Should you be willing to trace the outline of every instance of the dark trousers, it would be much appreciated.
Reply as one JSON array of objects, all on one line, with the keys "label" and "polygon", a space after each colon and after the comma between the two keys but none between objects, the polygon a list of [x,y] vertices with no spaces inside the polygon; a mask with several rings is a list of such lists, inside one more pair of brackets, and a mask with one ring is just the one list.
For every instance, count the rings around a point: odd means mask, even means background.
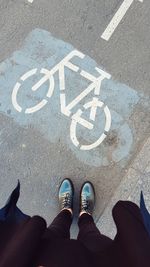
[{"label": "dark trousers", "polygon": [[[78,240],[84,244],[88,249],[92,251],[96,251],[102,249],[106,247],[112,243],[111,239],[101,234],[95,224],[92,216],[88,214],[83,214],[79,217],[78,221],[79,231],[77,238],[77,240]],[[58,238],[69,239],[70,239],[70,228],[72,221],[72,217],[71,213],[67,210],[62,210],[53,221],[48,228],[52,234]]]},{"label": "dark trousers", "polygon": [[[100,251],[104,251],[107,247],[117,247],[117,252],[121,247],[124,252],[126,256],[132,258],[134,251],[137,256],[137,263],[138,259],[142,259],[144,254],[145,260],[148,254],[149,256],[150,243],[150,239],[144,225],[143,221],[139,207],[135,204],[129,201],[120,201],[113,207],[112,213],[117,229],[117,234],[114,240],[112,240],[108,237],[101,234],[99,230],[96,226],[93,219],[90,215],[86,214],[82,214],[78,220],[79,232],[77,238],[82,243],[90,250],[94,252]],[[68,239],[70,238],[70,227],[72,222],[72,218],[71,214],[68,210],[64,210],[59,213],[48,228],[49,228],[52,233],[59,238]],[[140,248],[144,248],[141,250]]]}]

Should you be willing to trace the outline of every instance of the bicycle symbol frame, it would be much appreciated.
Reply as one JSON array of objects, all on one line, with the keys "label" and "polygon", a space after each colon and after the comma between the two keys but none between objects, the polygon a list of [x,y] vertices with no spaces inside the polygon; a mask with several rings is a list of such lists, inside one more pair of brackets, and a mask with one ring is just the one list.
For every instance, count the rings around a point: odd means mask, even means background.
[{"label": "bicycle symbol frame", "polygon": [[[45,75],[31,88],[34,91],[38,90],[46,81],[49,81],[49,86],[48,91],[46,97],[33,107],[27,108],[23,111],[17,100],[17,95],[22,83],[32,76],[36,74],[38,70],[37,68],[32,69],[20,77],[20,81],[16,83],[13,89],[12,94],[12,103],[14,107],[18,112],[25,112],[25,114],[30,114],[36,112],[41,109],[47,104],[53,93],[55,86],[54,75],[57,71],[59,76],[60,94],[60,99],[61,113],[66,116],[71,118],[70,133],[70,138],[73,144],[81,150],[90,150],[95,148],[101,144],[106,137],[111,126],[111,114],[109,109],[107,105],[100,101],[98,97],[100,94],[101,84],[104,79],[110,79],[111,75],[103,70],[99,68],[95,68],[99,75],[100,76],[96,77],[89,73],[84,70],[80,70],[80,68],[76,65],[69,61],[74,57],[78,57],[82,59],[86,56],[78,50],[73,50],[62,60],[57,64],[50,70],[43,68],[40,71],[40,73]],[[94,143],[86,145],[82,145],[78,140],[76,133],[77,123],[90,130],[91,130],[95,127],[93,123],[95,120],[98,107],[104,110],[105,118],[105,125],[103,133],[100,136]],[[91,82],[84,91],[81,93],[66,106],[65,83],[65,67],[75,72],[79,72],[80,75],[86,79]],[[72,115],[72,109],[83,99],[94,90],[94,95],[95,95],[91,101],[84,104],[83,109],[79,109]],[[90,121],[85,120],[82,116],[83,112],[88,109],[90,109]]]}]

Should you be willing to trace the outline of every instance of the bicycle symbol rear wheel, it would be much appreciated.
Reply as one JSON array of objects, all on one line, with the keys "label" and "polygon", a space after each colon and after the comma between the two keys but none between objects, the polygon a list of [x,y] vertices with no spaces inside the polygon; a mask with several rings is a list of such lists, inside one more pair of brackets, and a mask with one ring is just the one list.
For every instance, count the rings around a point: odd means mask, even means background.
[{"label": "bicycle symbol rear wheel", "polygon": [[[22,108],[19,104],[17,100],[17,96],[20,88],[21,88],[22,83],[32,76],[36,74],[37,72],[37,68],[33,69],[32,69],[20,77],[20,82],[17,82],[14,87],[12,93],[12,103],[14,107],[18,112],[22,112],[23,109]],[[46,75],[44,76],[48,76],[49,84],[48,93],[47,91],[46,97],[49,98],[52,96],[54,89],[54,79],[53,75],[49,76],[49,71],[46,69],[42,68],[40,72],[40,73]],[[23,111],[27,114],[30,114],[35,112],[41,109],[47,104],[48,100],[45,98],[44,98],[37,104],[29,108],[27,108]],[[32,89],[33,88],[30,88],[34,91],[36,91]],[[36,90],[38,89],[37,87]],[[40,84],[40,81],[39,82]]]}]

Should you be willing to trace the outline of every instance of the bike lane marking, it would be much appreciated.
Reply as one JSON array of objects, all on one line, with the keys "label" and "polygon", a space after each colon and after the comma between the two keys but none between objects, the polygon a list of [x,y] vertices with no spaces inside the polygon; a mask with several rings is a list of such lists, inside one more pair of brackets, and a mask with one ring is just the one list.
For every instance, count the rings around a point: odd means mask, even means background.
[{"label": "bike lane marking", "polygon": [[[108,41],[116,29],[119,24],[122,20],[125,15],[135,0],[124,0],[120,7],[114,16],[105,30],[101,36],[101,38],[107,41]],[[137,0],[142,3],[144,1],[142,0]]]},{"label": "bike lane marking", "polygon": [[[52,96],[49,100],[46,96],[49,86],[49,80],[36,91],[30,89],[43,77],[42,70],[45,69],[50,70],[68,55],[75,50],[73,46],[55,38],[47,31],[39,29],[34,29],[27,37],[23,45],[19,50],[14,52],[10,57],[0,64],[0,90],[1,100],[0,111],[12,118],[22,127],[27,127],[31,125],[45,137],[49,142],[54,144],[59,142],[73,153],[80,161],[92,166],[108,166],[114,162],[114,164],[125,164],[130,158],[137,144],[137,135],[132,118],[137,105],[139,105],[143,96],[135,90],[112,79],[105,79],[101,84],[101,90],[99,100],[96,100],[101,106],[96,116],[94,107],[90,115],[89,113],[90,102],[95,96],[92,92],[75,107],[72,114],[81,111],[84,126],[84,120],[96,117],[94,127],[89,130],[84,127],[72,118],[64,116],[61,111],[60,100],[60,82],[57,72],[54,76],[55,88]],[[89,80],[97,76],[97,69],[105,70],[101,67],[92,59],[85,55],[84,59],[76,57],[71,59],[72,64],[78,66],[79,71],[75,72],[65,67],[66,83],[66,103],[70,103],[80,95],[89,84],[88,79],[84,77],[85,73],[92,74],[88,76]],[[17,82],[20,87],[17,99],[22,109],[19,113],[13,106],[11,97],[13,89]],[[47,104],[41,109],[34,113],[25,114],[25,110],[45,99]],[[110,116],[106,106],[109,107],[112,122],[110,130],[105,140],[103,142],[103,133],[107,132],[110,126],[108,118],[106,125],[106,116]],[[96,141],[102,144],[90,151],[86,151],[86,146],[91,144],[97,145]],[[32,68],[36,74],[27,79],[27,74]],[[141,105],[147,104],[145,99]],[[19,83],[20,78],[25,83]],[[82,69],[82,75],[79,74]]]},{"label": "bike lane marking", "polygon": [[[73,50],[73,51],[69,53],[66,57],[57,64],[50,70],[43,69],[39,72],[45,75],[31,88],[33,92],[34,91],[38,90],[45,82],[49,81],[50,85],[48,90],[47,97],[51,97],[55,86],[54,78],[54,74],[58,71],[60,92],[64,91],[65,92],[60,94],[60,98],[61,112],[66,116],[70,117],[73,108],[92,91],[94,90],[95,97],[93,97],[93,100],[85,104],[83,107],[86,110],[90,108],[91,109],[90,114],[90,120],[95,121],[96,117],[97,109],[100,108],[104,108],[105,118],[105,122],[104,131],[98,139],[97,141],[92,144],[88,145],[82,145],[80,146],[76,136],[76,132],[77,124],[79,124],[88,129],[93,129],[94,125],[90,122],[86,120],[81,117],[83,112],[80,108],[74,115],[71,116],[72,122],[70,128],[70,138],[73,144],[78,147],[82,150],[90,150],[100,145],[104,140],[106,138],[111,126],[111,114],[108,107],[104,105],[104,103],[99,100],[101,86],[103,80],[111,78],[111,75],[104,71],[98,68],[94,69],[101,75],[98,77],[96,77],[87,72],[83,70],[80,71],[80,75],[92,83],[70,103],[66,105],[65,82],[66,84],[65,77],[65,67],[75,72],[77,72],[81,69],[77,66],[69,61],[75,57],[82,59],[86,56],[77,50]],[[12,95],[12,102],[14,107],[18,112],[22,112],[22,108],[17,101],[17,95],[21,87],[21,83],[17,82],[13,90]],[[38,111],[46,105],[48,101],[44,99],[37,104],[30,108],[27,108],[25,111],[26,114],[30,114]],[[32,69],[21,76],[20,79],[23,82],[37,73],[37,69]]]}]

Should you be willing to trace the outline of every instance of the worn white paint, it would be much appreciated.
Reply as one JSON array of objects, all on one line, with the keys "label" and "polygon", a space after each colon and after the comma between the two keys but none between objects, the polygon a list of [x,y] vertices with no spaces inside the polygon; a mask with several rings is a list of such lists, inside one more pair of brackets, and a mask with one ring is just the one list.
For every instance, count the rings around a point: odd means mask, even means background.
[{"label": "worn white paint", "polygon": [[29,3],[33,3],[34,0],[28,0]]},{"label": "worn white paint", "polygon": [[53,75],[58,71],[59,71],[60,91],[65,89],[64,72],[64,68],[67,67],[73,71],[77,72],[79,69],[80,68],[68,61],[70,60],[74,57],[76,56],[82,59],[86,56],[85,55],[77,50],[73,50],[72,52],[68,54],[65,58],[56,65],[49,71],[47,73],[43,78],[32,87],[32,90],[35,91],[41,86]]},{"label": "worn white paint", "polygon": [[[75,56],[77,56],[83,59],[85,55],[77,50],[73,50],[73,51],[69,53],[66,57],[51,69],[50,71],[46,69],[42,68],[40,72],[40,73],[44,74],[43,78],[40,79],[32,88],[33,92],[34,91],[38,90],[48,79],[50,85],[46,96],[49,98],[51,97],[54,90],[55,83],[54,82],[54,78],[53,76],[58,70],[59,74],[60,90],[64,90],[65,88],[65,69],[63,68],[67,67],[73,71],[77,72],[79,69],[79,67],[68,61],[70,60]],[[22,109],[18,103],[17,100],[17,96],[20,86],[21,88],[21,83],[16,83],[12,93],[12,101],[13,105],[18,112],[22,112]],[[40,103],[33,107],[29,108],[25,110],[25,113],[30,114],[28,113],[33,113],[39,110],[44,107],[47,103],[48,101],[44,98]],[[25,80],[34,75],[37,73],[37,68],[36,68],[27,72],[23,75],[21,76],[20,80],[24,82]]]},{"label": "worn white paint", "polygon": [[60,95],[61,111],[64,115],[69,116],[71,115],[71,110],[83,99],[91,92],[94,91],[95,95],[100,95],[100,90],[102,81],[107,78],[108,79],[112,78],[110,77],[112,76],[108,73],[98,68],[94,68],[100,73],[100,76],[96,77],[87,72],[83,70],[81,70],[80,75],[90,81],[91,81],[91,84],[80,94],[71,102],[66,106],[65,95],[63,94]]},{"label": "worn white paint", "polygon": [[23,81],[24,81],[31,76],[33,76],[35,73],[36,75],[37,69],[36,67],[35,69],[33,69],[29,71],[23,75],[22,75],[20,79]]},{"label": "worn white paint", "polygon": [[[104,107],[104,104],[104,103],[95,98],[94,97],[92,101],[87,103],[84,105],[84,109],[86,110],[89,108],[95,108],[95,104],[96,102],[96,106],[100,108],[104,108],[105,117],[106,121],[105,122],[105,126],[104,133],[101,134],[98,140],[97,139],[94,143],[87,145],[82,145],[80,146],[80,150],[91,150],[97,147],[98,146],[103,142],[107,135],[107,133],[110,129],[111,125],[111,115],[109,110],[107,106]],[[82,119],[81,116],[84,111],[78,110],[77,113],[72,116],[72,120],[70,128],[70,138],[75,146],[78,147],[79,145],[79,141],[78,141],[76,132],[77,124],[78,123],[89,129],[86,124],[87,121],[85,121],[83,125],[81,122]]]},{"label": "worn white paint", "polygon": [[[97,112],[97,108],[101,108],[105,115],[105,123],[104,132],[96,142],[90,145],[81,145],[80,148],[82,150],[90,150],[96,147],[101,144],[101,143],[107,135],[111,125],[111,116],[110,112],[108,108],[104,103],[100,101],[98,97],[94,97],[90,102],[84,104],[83,110],[79,109],[72,115],[72,109],[84,99],[87,95],[93,91],[96,96],[100,96],[100,92],[102,81],[105,79],[110,79],[111,75],[103,70],[96,67],[95,69],[98,73],[98,76],[94,76],[86,71],[81,69],[70,61],[74,56],[78,57],[81,59],[83,59],[85,55],[77,50],[73,50],[62,60],[57,64],[50,70],[42,68],[39,72],[45,75],[31,88],[34,91],[38,90],[46,81],[49,81],[49,86],[46,98],[42,99],[39,103],[32,107],[23,110],[17,101],[17,95],[22,83],[35,74],[38,75],[38,71],[37,68],[30,70],[20,77],[20,82],[16,83],[12,93],[12,101],[13,105],[18,112],[24,111],[26,115],[27,114],[35,113],[44,107],[48,102],[48,98],[52,96],[55,86],[54,73],[58,72],[59,79],[60,95],[60,102],[61,112],[65,115],[71,118],[70,137],[74,145],[78,147],[79,143],[76,136],[76,128],[77,124],[79,124],[87,129],[92,130],[94,126],[93,122],[95,122]],[[65,82],[65,67],[75,72],[79,72],[80,75],[91,83],[74,99],[70,103],[66,105]],[[89,108],[90,110],[90,116],[89,121],[81,117],[82,113]]]},{"label": "worn white paint", "polygon": [[26,114],[30,114],[36,112],[45,106],[48,102],[46,99],[43,99],[42,101],[33,107],[31,108],[27,108],[25,111]]},{"label": "worn white paint", "polygon": [[[101,36],[104,40],[108,41],[121,21],[132,4],[135,0],[124,0],[120,7],[116,13],[107,27]],[[137,1],[143,2],[143,0],[139,0]]]},{"label": "worn white paint", "polygon": [[17,82],[13,90],[12,95],[12,101],[13,105],[18,112],[21,112],[22,110],[21,106],[19,105],[17,101],[17,97],[18,91],[21,86],[21,83]]}]

